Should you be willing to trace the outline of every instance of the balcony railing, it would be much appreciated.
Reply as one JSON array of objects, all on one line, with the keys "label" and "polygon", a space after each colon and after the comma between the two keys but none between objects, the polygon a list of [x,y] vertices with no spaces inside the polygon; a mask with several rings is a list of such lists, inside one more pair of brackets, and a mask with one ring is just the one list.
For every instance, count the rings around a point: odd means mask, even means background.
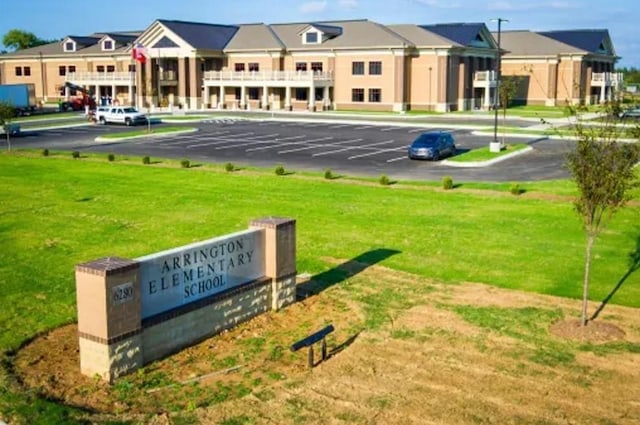
[{"label": "balcony railing", "polygon": [[618,86],[622,84],[623,80],[623,73],[615,72],[604,72],[600,73],[593,73],[591,80],[592,85],[601,86]]},{"label": "balcony railing", "polygon": [[133,82],[134,80],[135,73],[129,72],[77,72],[73,73],[68,73],[65,77],[65,81],[77,83],[78,82]]},{"label": "balcony railing", "polygon": [[176,81],[178,80],[178,76],[176,71],[171,70],[167,70],[165,71],[160,71],[158,72],[158,76],[159,80],[164,81]]},{"label": "balcony railing", "polygon": [[478,71],[474,73],[474,82],[477,83],[481,83],[486,84],[495,83],[497,80],[497,75],[496,71]]},{"label": "balcony railing", "polygon": [[204,81],[280,81],[284,82],[289,81],[333,81],[333,73],[329,72],[305,71],[244,71],[240,72],[228,71],[208,71],[204,73]]}]

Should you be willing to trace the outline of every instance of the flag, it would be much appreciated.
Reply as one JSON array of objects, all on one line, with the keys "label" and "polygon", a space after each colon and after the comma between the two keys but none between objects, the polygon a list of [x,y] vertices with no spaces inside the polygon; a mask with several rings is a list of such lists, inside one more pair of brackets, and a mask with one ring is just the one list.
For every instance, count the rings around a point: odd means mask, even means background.
[{"label": "flag", "polygon": [[142,64],[146,64],[146,52],[142,44],[140,43],[136,43],[133,48],[132,51],[132,58],[138,62]]}]

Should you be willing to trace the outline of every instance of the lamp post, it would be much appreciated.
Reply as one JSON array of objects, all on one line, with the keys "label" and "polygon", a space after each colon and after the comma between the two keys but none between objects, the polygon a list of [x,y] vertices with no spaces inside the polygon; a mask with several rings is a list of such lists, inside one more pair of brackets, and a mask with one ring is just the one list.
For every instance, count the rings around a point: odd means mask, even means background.
[{"label": "lamp post", "polygon": [[498,117],[499,95],[501,75],[501,26],[502,22],[510,22],[506,19],[500,18],[490,20],[493,22],[498,22],[497,52],[496,67],[496,82],[494,102],[494,135],[493,140],[490,144],[490,152],[500,152],[502,146],[497,137]]}]

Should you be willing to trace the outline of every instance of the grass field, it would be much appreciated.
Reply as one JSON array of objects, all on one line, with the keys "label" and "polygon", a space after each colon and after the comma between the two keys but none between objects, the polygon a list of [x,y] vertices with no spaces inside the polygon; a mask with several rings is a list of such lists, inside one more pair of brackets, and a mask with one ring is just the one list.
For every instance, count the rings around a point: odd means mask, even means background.
[{"label": "grass field", "polygon": [[[68,153],[42,157],[35,153],[0,154],[0,285],[0,348],[2,359],[39,333],[75,321],[74,264],[112,255],[131,258],[246,228],[251,219],[266,216],[285,216],[297,219],[298,272],[317,275],[333,267],[325,258],[373,260],[373,253],[383,250],[398,252],[383,259],[381,266],[451,285],[474,281],[498,287],[579,299],[583,266],[584,236],[568,195],[574,193],[569,182],[546,182],[521,185],[526,193],[518,197],[508,194],[508,185],[464,184],[450,192],[422,183],[399,182],[384,188],[373,180],[326,179],[305,175],[275,176],[271,169],[263,172],[249,169],[228,173],[221,166],[180,169],[166,161],[144,167],[139,160],[107,162],[97,156],[73,161]],[[617,216],[595,246],[591,298],[602,301],[630,269],[630,256],[640,249],[639,205],[633,204]],[[22,415],[70,415],[69,410],[8,389],[10,380],[5,369],[0,374],[0,412],[11,406],[23,406]],[[613,298],[611,303],[640,308],[640,274],[631,272]]]}]

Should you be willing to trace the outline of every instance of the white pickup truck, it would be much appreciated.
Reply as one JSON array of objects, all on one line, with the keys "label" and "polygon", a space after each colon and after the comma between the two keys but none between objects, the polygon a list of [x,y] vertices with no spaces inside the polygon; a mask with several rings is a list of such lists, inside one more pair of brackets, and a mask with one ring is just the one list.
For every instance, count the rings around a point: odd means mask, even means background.
[{"label": "white pickup truck", "polygon": [[101,124],[114,123],[124,124],[128,126],[139,124],[147,124],[147,117],[136,109],[132,107],[118,106],[108,106],[106,107],[98,107],[95,113],[95,120]]}]

